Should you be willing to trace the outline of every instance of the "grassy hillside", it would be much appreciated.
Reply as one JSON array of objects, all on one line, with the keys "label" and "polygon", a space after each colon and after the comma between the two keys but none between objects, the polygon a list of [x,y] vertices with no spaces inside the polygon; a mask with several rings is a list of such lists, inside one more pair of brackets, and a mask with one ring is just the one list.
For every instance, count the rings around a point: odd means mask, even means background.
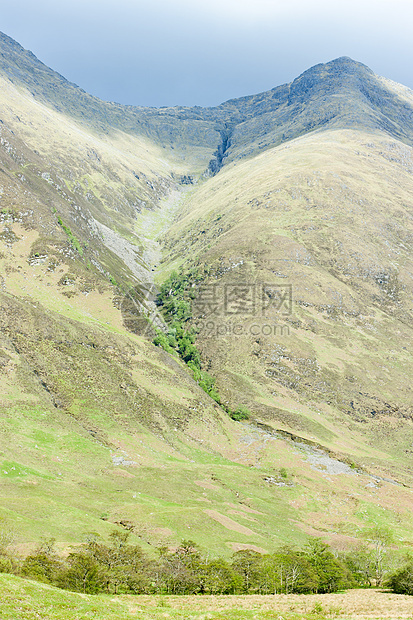
[{"label": "grassy hillside", "polygon": [[[92,531],[107,537],[114,527],[125,528],[149,550],[190,537],[217,556],[248,548],[269,551],[284,543],[303,543],[309,535],[321,535],[337,546],[355,544],[364,531],[376,523],[392,529],[397,543],[412,544],[411,445],[413,441],[410,383],[405,379],[411,368],[411,213],[412,209],[410,91],[373,75],[367,68],[346,58],[314,68],[289,85],[211,109],[191,108],[156,109],[132,108],[101,102],[67,82],[7,37],[2,35],[0,123],[0,337],[1,529],[15,532],[17,549],[29,550],[42,535],[56,537],[60,550],[83,540]],[[206,292],[197,286],[192,315],[204,369],[214,376],[224,404],[249,406],[251,419],[236,423],[198,386],[185,363],[152,345],[142,305],[154,280],[160,284],[174,267],[200,272]],[[201,304],[203,294],[214,295],[215,309]],[[234,312],[244,287],[248,307]]]},{"label": "grassy hillside", "polygon": [[[204,357],[214,375],[219,376],[219,388],[232,405],[240,394],[261,420],[317,440],[366,463],[378,460],[369,453],[372,446],[391,453],[390,467],[408,476],[411,440],[412,391],[406,375],[411,367],[411,252],[412,148],[380,135],[345,131],[330,131],[297,139],[285,146],[272,149],[248,162],[229,165],[201,187],[164,241],[169,252],[165,260],[180,265],[190,246],[194,265],[209,265],[209,285],[214,288],[217,308],[202,307],[202,292],[197,303],[200,309],[194,317]],[[225,298],[232,290],[239,293],[245,285],[248,304],[239,310]],[[293,303],[278,303],[291,286]]]},{"label": "grassy hillside", "polygon": [[31,53],[5,34],[0,33],[1,75],[10,83],[19,88],[23,88],[28,97],[75,121],[89,132],[91,128],[102,136],[111,136],[118,131],[124,131],[129,135],[150,138],[152,142],[164,148],[167,155],[171,154],[180,160],[204,168],[208,161],[208,155],[217,145],[220,137],[215,125],[203,117],[196,108],[167,108],[157,109],[126,106],[111,102],[104,102],[89,94],[42,63]]}]

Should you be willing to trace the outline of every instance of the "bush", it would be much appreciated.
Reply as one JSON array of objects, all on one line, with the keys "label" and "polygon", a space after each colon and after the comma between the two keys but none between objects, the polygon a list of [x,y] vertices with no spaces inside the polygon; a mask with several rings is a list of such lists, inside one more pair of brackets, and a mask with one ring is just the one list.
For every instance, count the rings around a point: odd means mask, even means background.
[{"label": "bush", "polygon": [[243,581],[241,575],[235,571],[227,561],[223,559],[218,559],[205,562],[200,566],[199,573],[201,584],[201,591],[212,595],[223,594],[234,594],[242,589]]},{"label": "bush", "polygon": [[24,576],[35,579],[42,582],[53,584],[57,579],[62,567],[62,564],[58,557],[54,553],[50,553],[40,550],[39,551],[26,557],[21,568],[21,574]]},{"label": "bush", "polygon": [[413,562],[411,562],[391,575],[387,582],[388,587],[390,587],[394,593],[400,594],[404,594],[413,595]]},{"label": "bush", "polygon": [[243,405],[239,405],[235,411],[231,412],[230,411],[230,416],[233,420],[238,421],[245,420],[249,418],[251,413],[248,408]]},{"label": "bush", "polygon": [[80,244],[79,240],[75,237],[70,228],[64,224],[60,217],[58,217],[58,222],[68,237],[69,240],[73,248],[76,249],[80,256],[83,256],[83,249]]},{"label": "bush", "polygon": [[17,568],[16,563],[16,561],[11,556],[4,554],[0,554],[0,573],[11,573],[9,574],[15,573]]},{"label": "bush", "polygon": [[157,346],[159,346],[169,353],[173,355],[177,353],[176,352],[175,349],[171,346],[169,337],[165,334],[159,330],[157,330],[157,334],[153,340],[153,344]]},{"label": "bush", "polygon": [[[194,284],[200,277],[196,271],[186,273],[173,271],[162,285],[156,302],[158,306],[162,307],[165,317],[170,326],[167,335],[158,330],[153,342],[156,346],[160,346],[169,353],[178,353],[193,372],[195,380],[206,393],[217,403],[221,406],[221,398],[215,386],[215,379],[201,369],[201,355],[195,344],[196,332],[194,328],[187,329],[184,324],[192,317],[191,306],[191,300],[196,296],[193,288]],[[237,420],[249,418],[247,412],[238,408],[232,417]]]},{"label": "bush", "polygon": [[317,574],[319,581],[317,589],[317,593],[325,593],[334,592],[340,589],[354,587],[355,583],[354,579],[348,567],[342,562],[336,558],[330,550],[328,545],[319,538],[315,538],[310,540],[307,546],[308,550],[308,559]]}]

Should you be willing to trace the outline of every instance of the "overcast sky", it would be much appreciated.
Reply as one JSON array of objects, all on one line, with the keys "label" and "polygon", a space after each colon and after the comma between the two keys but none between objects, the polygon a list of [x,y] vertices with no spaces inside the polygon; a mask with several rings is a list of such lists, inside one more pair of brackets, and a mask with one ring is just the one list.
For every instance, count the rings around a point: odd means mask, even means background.
[{"label": "overcast sky", "polygon": [[174,105],[215,105],[231,98],[263,91],[292,80],[312,65],[341,56],[349,56],[366,64],[376,72],[413,88],[413,0],[180,0],[179,0],[15,0],[1,4],[0,30],[17,40],[46,64],[91,93],[103,99],[127,104],[151,106]]}]

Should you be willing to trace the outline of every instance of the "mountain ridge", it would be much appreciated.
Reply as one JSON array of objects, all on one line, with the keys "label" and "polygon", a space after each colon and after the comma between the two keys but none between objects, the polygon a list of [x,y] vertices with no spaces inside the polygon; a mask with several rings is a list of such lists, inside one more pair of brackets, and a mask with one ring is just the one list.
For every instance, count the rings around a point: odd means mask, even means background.
[{"label": "mountain ridge", "polygon": [[[170,146],[173,140],[177,138],[175,127],[184,119],[189,125],[182,145],[211,148],[222,149],[222,134],[228,141],[228,126],[231,126],[232,142],[250,140],[257,128],[237,130],[238,126],[247,122],[248,118],[276,112],[284,103],[288,109],[295,102],[293,115],[296,119],[300,111],[297,106],[308,100],[322,83],[324,90],[319,95],[326,96],[332,91],[345,89],[354,84],[353,92],[359,90],[373,107],[389,92],[378,83],[374,73],[366,66],[348,57],[341,57],[324,64],[320,63],[304,72],[289,84],[285,84],[264,92],[230,100],[210,108],[176,106],[172,107],[150,108],[105,102],[88,94],[82,89],[47,67],[32,54],[6,35],[1,35],[0,39],[4,69],[4,60],[8,58],[7,76],[25,80],[32,74],[31,86],[36,97],[40,97],[50,102],[54,100],[58,110],[65,110],[79,120],[93,119],[101,130],[109,125],[116,129],[122,125],[130,131],[158,140],[162,146]],[[333,106],[324,118],[313,117],[302,121],[297,127],[292,127],[286,132],[279,129],[278,125],[291,122],[291,112],[272,120],[271,132],[277,131],[265,142],[265,138],[269,133],[268,129],[260,132],[264,140],[246,153],[232,143],[233,158],[229,148],[225,149],[227,161],[240,156],[250,156],[262,149],[290,140],[308,130],[313,130],[339,118],[343,111],[339,106]],[[413,123],[411,119],[411,108],[405,103],[390,108],[388,114],[378,119],[370,114],[360,105],[350,114],[353,127],[356,119],[360,126],[365,126],[368,121],[375,127],[378,121],[385,131],[412,144],[413,137]],[[52,90],[62,86],[65,93],[51,92],[49,87],[43,92],[43,73],[54,83]],[[401,117],[409,132],[401,130],[396,121]],[[367,76],[372,79],[361,90],[357,87]],[[338,84],[337,76],[346,78],[346,84]],[[22,72],[19,72],[17,58],[21,60],[23,55]],[[168,118],[169,129],[164,130],[165,117]]]}]

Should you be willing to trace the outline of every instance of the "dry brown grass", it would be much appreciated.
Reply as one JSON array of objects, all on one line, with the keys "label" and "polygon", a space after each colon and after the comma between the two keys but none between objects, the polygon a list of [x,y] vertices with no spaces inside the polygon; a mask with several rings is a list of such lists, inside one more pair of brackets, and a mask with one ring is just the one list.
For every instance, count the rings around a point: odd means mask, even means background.
[{"label": "dry brown grass", "polygon": [[[295,614],[312,614],[311,617],[316,617],[317,603],[324,611],[319,613],[320,617],[335,617],[347,620],[390,620],[413,619],[413,597],[405,595],[398,595],[378,590],[365,590],[359,589],[340,593],[311,595],[307,595],[245,596],[174,596],[162,597],[166,606],[173,609],[186,610],[190,613],[195,612],[213,613],[234,610],[239,610],[241,614],[245,610],[255,610],[259,612],[277,612],[275,618],[283,618],[283,614],[289,616]],[[141,596],[139,600],[139,608],[146,609],[159,604],[159,597]]]}]

